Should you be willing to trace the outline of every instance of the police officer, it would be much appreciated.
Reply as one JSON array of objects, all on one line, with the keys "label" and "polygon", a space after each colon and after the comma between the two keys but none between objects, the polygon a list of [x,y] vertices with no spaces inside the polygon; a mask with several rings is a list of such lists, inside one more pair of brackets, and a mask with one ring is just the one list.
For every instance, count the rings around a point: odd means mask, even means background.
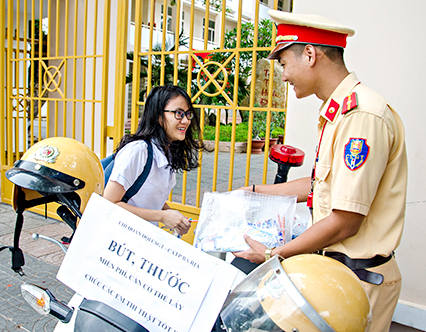
[{"label": "police officer", "polygon": [[343,60],[343,51],[346,45],[346,38],[355,34],[353,30],[322,17],[311,15],[300,15],[273,10],[268,12],[278,25],[276,46],[268,58],[278,61],[283,66],[283,80],[293,86],[297,98],[303,98],[313,94],[323,101],[319,114],[318,127],[318,144],[312,176],[281,184],[256,186],[255,191],[269,194],[286,195],[298,195],[298,202],[307,201],[312,210],[312,226],[296,239],[278,248],[268,248],[246,236],[246,241],[252,248],[234,255],[255,263],[260,263],[277,254],[286,258],[298,254],[316,252],[337,259],[352,269],[363,282],[372,304],[372,320],[371,331],[388,331],[400,291],[401,277],[393,252],[400,243],[404,221],[407,180],[407,165],[403,124],[399,116],[381,95],[360,83],[355,73],[348,71]]}]

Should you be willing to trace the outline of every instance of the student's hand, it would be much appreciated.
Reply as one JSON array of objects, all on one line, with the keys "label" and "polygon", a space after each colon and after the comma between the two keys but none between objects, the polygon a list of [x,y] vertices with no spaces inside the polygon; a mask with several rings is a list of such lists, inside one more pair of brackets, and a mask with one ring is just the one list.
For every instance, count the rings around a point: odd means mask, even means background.
[{"label": "student's hand", "polygon": [[186,234],[188,231],[190,227],[190,223],[188,220],[188,218],[183,215],[178,211],[169,209],[165,209],[167,210],[162,210],[162,219],[161,221],[171,230],[175,230],[181,235]]},{"label": "student's hand", "polygon": [[266,246],[259,242],[250,238],[248,235],[244,235],[244,238],[246,242],[250,247],[251,248],[241,252],[233,252],[234,256],[242,258],[250,261],[250,262],[259,264],[264,262],[265,260],[265,251],[267,248]]}]

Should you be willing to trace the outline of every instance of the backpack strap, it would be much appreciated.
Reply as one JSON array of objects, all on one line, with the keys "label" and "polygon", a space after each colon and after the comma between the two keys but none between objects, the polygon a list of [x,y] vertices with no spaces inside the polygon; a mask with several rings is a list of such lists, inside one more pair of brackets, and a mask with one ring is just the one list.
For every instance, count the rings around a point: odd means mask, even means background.
[{"label": "backpack strap", "polygon": [[150,140],[146,140],[147,145],[148,149],[148,158],[142,173],[139,176],[133,184],[126,192],[121,201],[127,203],[127,201],[137,193],[140,189],[146,180],[150,172],[153,160],[153,151],[152,144]]}]

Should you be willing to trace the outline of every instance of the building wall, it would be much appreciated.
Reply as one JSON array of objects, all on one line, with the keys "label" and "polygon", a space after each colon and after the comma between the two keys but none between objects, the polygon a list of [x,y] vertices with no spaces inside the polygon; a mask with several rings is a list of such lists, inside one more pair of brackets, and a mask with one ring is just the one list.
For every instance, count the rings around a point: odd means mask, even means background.
[{"label": "building wall", "polygon": [[[426,46],[423,41],[426,30],[426,23],[422,15],[426,12],[426,2],[420,1],[401,2],[396,0],[383,1],[377,0],[343,1],[339,0],[294,0],[293,12],[297,13],[318,14],[353,28],[356,32],[354,36],[349,38],[345,56],[347,66],[350,71],[355,71],[361,82],[381,93],[398,112],[402,118],[406,131],[406,142],[408,157],[408,190],[406,210],[406,222],[401,243],[395,254],[403,277],[400,301],[394,319],[403,324],[426,330],[426,288],[423,283],[426,272],[426,260],[423,255],[426,250],[426,226],[424,213],[426,206],[426,179],[423,175],[422,165],[426,163],[426,157],[424,143],[426,139],[426,107],[423,99],[425,94],[423,80],[426,75],[426,63],[422,56],[426,50]],[[317,113],[322,101],[313,96],[298,101],[293,92],[290,88],[289,95],[286,143],[302,148],[306,153],[305,165],[290,172],[290,178],[310,175],[317,139],[316,135]],[[300,128],[305,128],[302,136]]]}]

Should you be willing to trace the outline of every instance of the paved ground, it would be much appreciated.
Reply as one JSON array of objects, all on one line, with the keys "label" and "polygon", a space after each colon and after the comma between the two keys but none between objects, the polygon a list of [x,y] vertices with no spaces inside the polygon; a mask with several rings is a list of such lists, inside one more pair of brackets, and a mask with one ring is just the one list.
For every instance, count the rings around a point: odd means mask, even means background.
[{"label": "paved ground", "polygon": [[[24,267],[25,276],[21,277],[11,270],[11,256],[8,250],[0,252],[0,332],[18,331],[53,331],[56,321],[48,317],[42,317],[37,313],[25,302],[20,294],[20,285],[24,282],[36,284],[50,289],[58,299],[68,303],[74,292],[55,279],[56,274],[64,256],[63,252],[55,245],[43,240],[34,241],[30,235],[34,233],[43,234],[59,240],[64,236],[71,236],[70,228],[65,224],[27,211],[24,213],[25,219],[20,244],[25,256],[26,263]],[[12,208],[8,205],[0,203],[0,246],[12,244],[16,215]],[[217,187],[217,191],[226,191],[228,187],[229,167],[229,153],[219,153],[220,170]],[[244,185],[245,169],[242,165],[246,164],[246,154],[235,154],[235,162],[233,184],[234,189]],[[262,182],[263,155],[253,155],[251,161],[250,184]],[[196,185],[196,172],[188,173],[187,188],[188,195],[187,204],[194,204],[195,200],[194,196]],[[203,174],[213,171],[213,153],[204,157],[202,170]],[[277,167],[275,163],[269,162],[267,183],[273,183]],[[417,330],[393,323],[390,332],[413,332]],[[201,192],[211,191],[211,180],[201,184]],[[181,186],[178,179],[178,184],[175,192],[179,193]]]},{"label": "paved ground", "polygon": [[[53,331],[56,321],[49,317],[41,316],[27,304],[20,294],[20,284],[25,283],[33,283],[42,287],[48,288],[61,300],[68,302],[74,292],[55,279],[56,274],[64,256],[63,252],[56,246],[43,240],[34,241],[31,237],[31,233],[38,233],[58,239],[65,235],[70,236],[69,227],[63,223],[42,217],[30,212],[24,212],[25,221],[21,239],[21,247],[24,252],[25,262],[24,271],[26,275],[21,277],[11,269],[11,255],[8,249],[0,252],[0,331]],[[9,245],[13,244],[13,233],[16,215],[10,205],[0,204],[0,246],[4,244]]]},{"label": "paved ground", "polygon": [[[232,171],[232,188],[236,189],[245,185],[246,171],[245,165],[246,165],[247,154],[243,153],[235,153],[233,162],[234,166],[232,170],[230,166],[230,153],[219,152],[218,157],[218,170],[216,187],[216,191],[220,192],[224,192],[228,191],[229,185],[229,175]],[[203,155],[201,172],[203,180],[200,185],[200,191],[201,203],[204,192],[212,192],[213,185],[212,181],[214,168],[214,153],[207,153]],[[250,175],[248,185],[257,184],[261,184],[263,179],[263,172],[264,154],[251,155],[250,164]],[[187,172],[186,204],[195,205],[197,182],[197,171]],[[268,159],[267,175],[267,179],[266,183],[273,184],[277,170],[277,164]],[[182,180],[181,182],[182,174],[177,174],[177,183],[173,191],[173,201],[181,202]]]}]

